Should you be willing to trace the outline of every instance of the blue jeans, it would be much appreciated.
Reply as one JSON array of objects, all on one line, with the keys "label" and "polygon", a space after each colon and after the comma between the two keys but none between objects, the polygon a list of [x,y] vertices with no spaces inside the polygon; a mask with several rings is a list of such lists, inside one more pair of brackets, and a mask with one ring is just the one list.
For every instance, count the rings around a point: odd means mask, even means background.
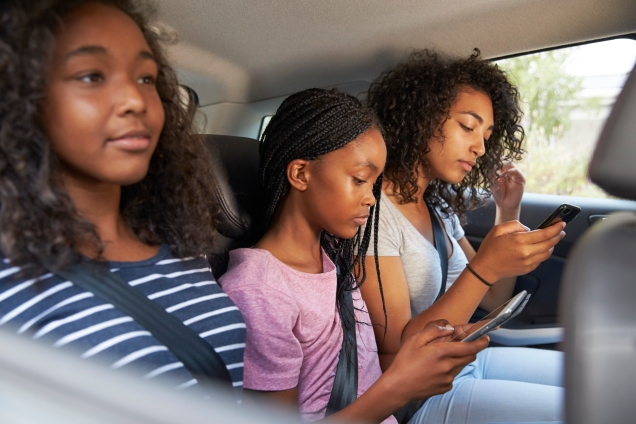
[{"label": "blue jeans", "polygon": [[499,347],[486,349],[478,354],[476,360],[464,368],[454,380],[452,388],[449,392],[429,398],[408,424],[438,424],[517,423],[561,423],[563,419],[564,392],[563,383],[563,352],[524,348]]}]

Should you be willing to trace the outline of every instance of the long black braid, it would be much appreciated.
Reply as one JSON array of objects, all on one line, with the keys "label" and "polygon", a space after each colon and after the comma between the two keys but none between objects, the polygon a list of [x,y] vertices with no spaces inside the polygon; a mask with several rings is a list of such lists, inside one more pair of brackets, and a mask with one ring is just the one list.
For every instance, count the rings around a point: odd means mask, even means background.
[{"label": "long black braid", "polygon": [[[265,214],[263,221],[263,233],[268,229],[276,212],[289,190],[290,185],[286,175],[286,167],[294,159],[314,160],[323,155],[343,147],[371,128],[382,129],[374,110],[363,105],[357,98],[334,89],[328,90],[314,88],[297,93],[287,98],[280,106],[262,135],[260,149],[260,182],[264,190]],[[373,191],[376,202],[370,210],[370,216],[362,233],[359,229],[354,239],[342,239],[324,231],[321,235],[321,246],[339,270],[337,284],[336,299],[338,311],[344,326],[350,330],[355,324],[355,317],[343,308],[345,292],[359,288],[366,279],[365,260],[373,228],[375,261],[385,316],[385,329],[387,320],[377,254],[378,224],[382,179],[381,175],[374,184]]]}]

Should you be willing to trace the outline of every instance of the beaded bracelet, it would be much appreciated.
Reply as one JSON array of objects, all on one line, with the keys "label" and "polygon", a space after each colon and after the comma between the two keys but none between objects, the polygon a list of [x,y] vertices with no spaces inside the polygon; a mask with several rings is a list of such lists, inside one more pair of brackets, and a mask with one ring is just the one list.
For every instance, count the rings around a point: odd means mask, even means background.
[{"label": "beaded bracelet", "polygon": [[475,277],[476,277],[483,283],[489,287],[492,287],[493,285],[493,284],[488,282],[478,274],[477,274],[475,270],[471,268],[469,264],[467,262],[466,267]]}]

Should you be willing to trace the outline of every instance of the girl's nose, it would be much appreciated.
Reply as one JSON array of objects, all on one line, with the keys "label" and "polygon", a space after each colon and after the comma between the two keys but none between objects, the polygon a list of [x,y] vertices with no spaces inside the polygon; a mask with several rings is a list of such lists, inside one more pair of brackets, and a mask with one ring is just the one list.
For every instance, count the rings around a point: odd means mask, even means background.
[{"label": "girl's nose", "polygon": [[133,81],[127,81],[122,84],[116,92],[118,107],[119,114],[124,115],[129,113],[135,115],[144,113],[146,110],[146,100],[141,92],[137,83]]}]

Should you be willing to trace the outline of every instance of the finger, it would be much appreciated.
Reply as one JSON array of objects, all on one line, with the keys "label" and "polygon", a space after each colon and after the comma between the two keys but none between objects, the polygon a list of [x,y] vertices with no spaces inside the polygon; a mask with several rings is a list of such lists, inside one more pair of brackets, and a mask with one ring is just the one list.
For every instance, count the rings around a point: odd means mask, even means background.
[{"label": "finger", "polygon": [[425,328],[428,326],[432,325],[440,327],[447,327],[447,326],[452,328],[448,320],[444,319],[438,319],[436,320],[430,321],[426,324],[424,328]]},{"label": "finger", "polygon": [[514,236],[518,237],[520,243],[526,243],[531,244],[540,243],[548,240],[558,235],[562,232],[565,227],[565,223],[559,222],[543,229],[524,232],[521,234],[517,234]]},{"label": "finger", "polygon": [[493,228],[496,235],[502,235],[516,233],[524,233],[528,232],[528,227],[525,226],[518,221],[514,220],[510,221],[498,225]]},{"label": "finger", "polygon": [[473,323],[466,323],[468,324],[463,324],[455,325],[454,327],[457,332],[470,330],[469,329],[475,324]]},{"label": "finger", "polygon": [[418,342],[422,344],[427,344],[440,337],[448,336],[453,333],[454,329],[452,326],[448,325],[448,321],[444,320],[437,320],[428,323],[416,336],[418,338]]},{"label": "finger", "polygon": [[457,341],[457,340],[461,340],[466,337],[469,333],[471,328],[476,324],[472,323],[468,323],[470,324],[456,325],[455,326],[455,330],[450,340]]},{"label": "finger", "polygon": [[505,160],[502,162],[502,166],[497,171],[498,173],[502,173],[505,172],[510,169],[515,168],[515,165],[511,162],[507,160]]},{"label": "finger", "polygon": [[485,335],[474,341],[470,342],[464,342],[461,344],[469,344],[472,350],[471,353],[475,355],[487,347],[490,341],[489,335]]},{"label": "finger", "polygon": [[561,231],[549,239],[533,244],[533,250],[537,253],[541,253],[550,250],[564,238],[566,233],[563,231]]},{"label": "finger", "polygon": [[452,357],[459,358],[477,354],[480,351],[486,348],[489,342],[489,337],[486,335],[474,341],[469,342],[449,343],[444,345],[445,352],[447,356]]}]

